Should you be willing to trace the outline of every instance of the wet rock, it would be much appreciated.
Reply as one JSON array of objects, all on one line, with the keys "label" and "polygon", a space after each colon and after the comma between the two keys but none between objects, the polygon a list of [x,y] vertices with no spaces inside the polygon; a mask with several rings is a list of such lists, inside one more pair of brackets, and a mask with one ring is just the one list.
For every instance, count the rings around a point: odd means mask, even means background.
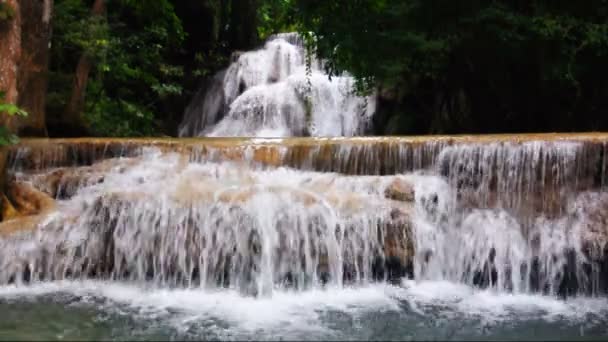
[{"label": "wet rock", "polygon": [[593,261],[599,262],[605,258],[604,250],[608,247],[608,193],[602,192],[587,192],[578,196],[574,202],[571,209],[570,218],[577,224],[574,228],[580,230],[581,238],[582,248],[588,258]]},{"label": "wet rock", "polygon": [[413,278],[413,260],[414,250],[411,219],[409,212],[403,209],[395,208],[391,210],[390,217],[387,221],[380,224],[382,239],[383,256],[373,261],[373,268],[374,278],[379,279],[386,279],[391,282],[399,282],[402,277]]},{"label": "wet rock", "polygon": [[83,187],[98,184],[104,181],[106,173],[112,170],[124,171],[127,167],[136,163],[141,160],[138,158],[129,158],[119,159],[113,158],[98,162],[90,166],[74,167],[69,168],[67,167],[57,168],[50,171],[34,175],[30,177],[33,185],[53,198],[62,199],[68,199],[75,195],[77,191]]},{"label": "wet rock", "polygon": [[384,193],[384,194],[387,199],[397,200],[395,201],[413,202],[415,199],[415,194],[413,185],[401,179],[396,178],[389,184]]},{"label": "wet rock", "polygon": [[9,185],[8,196],[12,203],[14,203],[15,207],[21,216],[35,215],[53,210],[55,207],[55,201],[47,194],[24,182],[15,181]]},{"label": "wet rock", "polygon": [[13,205],[10,201],[6,196],[5,194],[2,194],[2,196],[0,199],[2,203],[2,207],[1,220],[4,221],[9,220],[15,218],[19,216],[19,212],[15,209]]},{"label": "wet rock", "polygon": [[29,232],[33,231],[39,227],[43,222],[47,216],[45,215],[29,215],[31,216],[16,217],[6,221],[0,222],[0,237],[7,237],[13,234],[23,232]]}]

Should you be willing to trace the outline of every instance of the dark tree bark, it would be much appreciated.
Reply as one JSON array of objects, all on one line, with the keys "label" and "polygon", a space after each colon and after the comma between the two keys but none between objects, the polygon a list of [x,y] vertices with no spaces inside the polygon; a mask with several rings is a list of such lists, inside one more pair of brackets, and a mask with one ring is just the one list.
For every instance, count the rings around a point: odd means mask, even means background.
[{"label": "dark tree bark", "polygon": [[[0,21],[0,92],[4,93],[4,101],[8,103],[17,103],[18,94],[17,83],[17,67],[21,52],[21,27],[20,29],[21,17],[19,11],[19,2],[16,0],[7,0],[5,3],[13,8],[15,13],[14,17],[6,21]],[[7,155],[7,149],[4,147],[0,147],[0,194],[4,198],[5,182],[5,175]],[[10,132],[16,132],[17,122],[17,118],[0,112],[0,126],[6,126]],[[5,206],[4,199],[2,198],[0,205]]]},{"label": "dark tree bark", "polygon": [[[84,51],[80,58],[75,71],[71,96],[66,109],[64,118],[65,132],[71,135],[88,135],[87,125],[83,117],[85,104],[86,89],[90,71],[93,66],[93,61]],[[105,12],[105,0],[95,0],[91,13],[92,16],[102,16]]]},{"label": "dark tree bark", "polygon": [[51,32],[51,23],[53,0],[29,0],[20,2],[21,26],[21,57],[19,61],[17,89],[18,87],[18,105],[28,112],[28,116],[18,120],[17,132],[23,136],[47,136],[45,120],[45,107],[48,82],[48,69]]},{"label": "dark tree bark", "polygon": [[[16,0],[7,0],[6,4],[14,9],[15,16],[7,21],[0,21],[0,92],[5,93],[4,101],[8,103],[12,103],[16,104],[18,99],[17,78],[18,62],[21,55],[21,17],[19,11],[19,2]],[[0,124],[6,125],[13,131],[16,124],[15,118],[2,114],[0,117]]]}]

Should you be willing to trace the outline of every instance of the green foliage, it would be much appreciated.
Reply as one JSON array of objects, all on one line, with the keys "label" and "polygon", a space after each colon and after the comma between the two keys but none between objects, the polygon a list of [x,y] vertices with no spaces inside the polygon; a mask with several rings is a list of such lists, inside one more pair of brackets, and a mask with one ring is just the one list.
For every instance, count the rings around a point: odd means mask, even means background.
[{"label": "green foliage", "polygon": [[523,131],[589,129],[607,129],[608,67],[605,62],[608,57],[608,0],[577,2],[558,0],[506,1],[448,0],[295,0],[297,17],[302,33],[312,32],[316,40],[318,53],[328,59],[327,70],[334,74],[348,70],[357,77],[359,90],[369,90],[376,85],[399,90],[402,111],[416,115],[415,120],[404,120],[413,124],[410,131],[425,132],[432,130],[439,132]]},{"label": "green foliage", "polygon": [[[0,91],[0,115],[19,116],[27,116],[28,114],[26,111],[13,104],[4,102],[5,97],[5,93],[2,91]],[[15,144],[19,141],[17,136],[11,133],[7,127],[1,124],[0,129],[0,146],[5,146]]]},{"label": "green foliage", "polygon": [[257,30],[258,36],[262,41],[270,36],[270,35],[281,32],[289,32],[297,30],[295,21],[294,0],[266,0],[261,2],[258,9],[258,25]]},{"label": "green foliage", "polygon": [[227,65],[234,50],[250,49],[274,33],[298,30],[303,36],[309,51],[327,59],[325,66],[331,76],[347,71],[357,77],[356,89],[360,94],[383,88],[378,124],[382,133],[445,133],[608,129],[608,0],[569,1],[565,0],[493,1],[465,0],[245,0],[106,0],[106,16],[90,17],[92,0],[55,0],[49,91],[47,98],[48,118],[61,117],[70,96],[74,71],[81,55],[85,53],[93,62],[86,93],[85,118],[96,135],[125,136],[172,134],[185,106],[201,81]]},{"label": "green foliage", "polygon": [[180,46],[185,36],[181,24],[169,0],[156,0],[153,7],[145,1],[125,0],[107,0],[107,16],[91,18],[88,7],[80,0],[56,0],[55,29],[52,48],[53,61],[48,109],[60,116],[69,97],[71,75],[82,51],[93,60],[95,68],[91,73],[87,87],[85,118],[96,135],[115,136],[158,135],[164,129],[158,122],[158,118],[165,109],[164,102],[182,94],[181,80],[184,75],[183,67],[172,63],[169,59]]},{"label": "green foliage", "polygon": [[[47,97],[47,114],[50,123],[56,122],[58,134],[62,134],[61,119],[70,98],[74,72],[80,56],[85,53],[94,65],[87,82],[84,117],[94,135],[113,136],[130,136],[172,134],[185,107],[201,81],[227,65],[234,49],[248,49],[271,34],[295,29],[294,0],[157,0],[153,1],[133,0],[106,0],[106,15],[91,17],[92,0],[55,0],[53,20],[49,90]],[[50,134],[55,134],[49,126]]]}]

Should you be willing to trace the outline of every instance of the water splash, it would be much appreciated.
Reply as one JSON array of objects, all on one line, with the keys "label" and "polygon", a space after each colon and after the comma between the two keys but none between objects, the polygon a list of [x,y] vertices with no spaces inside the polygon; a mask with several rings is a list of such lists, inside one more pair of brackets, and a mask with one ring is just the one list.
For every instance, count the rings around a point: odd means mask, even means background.
[{"label": "water splash", "polygon": [[[83,314],[77,318],[88,323],[79,330],[70,332],[73,338],[82,338],[88,334],[97,337],[108,328],[101,323],[111,324],[111,332],[107,332],[107,338],[127,337],[177,339],[241,340],[250,339],[279,340],[449,340],[472,340],[560,339],[602,340],[606,332],[607,302],[605,298],[573,298],[565,301],[546,296],[522,294],[517,295],[500,293],[490,290],[476,290],[469,287],[448,282],[419,282],[405,281],[401,288],[383,284],[374,284],[358,288],[336,288],[316,289],[302,293],[278,292],[271,298],[247,298],[234,291],[202,291],[198,289],[157,289],[113,282],[88,281],[62,282],[37,284],[29,287],[0,286],[0,304],[2,299],[25,306],[21,314],[6,315],[4,322],[13,329],[25,329],[36,321],[36,312],[48,310],[54,319],[50,320],[38,317],[38,334],[44,329],[51,338],[53,332],[67,328],[74,329],[74,315],[61,316],[65,311],[82,309]],[[45,300],[37,307],[30,303],[36,300]],[[88,316],[99,312],[104,313],[90,320]]]},{"label": "water splash", "polygon": [[[409,275],[420,281],[443,281],[492,288],[498,292],[597,295],[608,290],[606,254],[608,237],[605,227],[608,198],[602,187],[605,168],[601,145],[570,141],[511,143],[451,143],[439,140],[428,143],[400,143],[400,139],[367,144],[360,139],[352,143],[296,145],[290,140],[281,145],[274,140],[227,149],[191,146],[178,153],[144,149],[127,158],[112,159],[80,169],[65,170],[85,174],[87,182],[76,182],[64,177],[57,184],[49,181],[58,170],[19,171],[16,177],[58,197],[60,207],[34,234],[0,238],[0,282],[8,283],[22,279],[98,278],[150,283],[162,287],[229,287],[248,294],[266,295],[282,289],[310,290],[326,286],[363,285],[377,280]],[[352,174],[323,173],[312,170],[335,171]],[[262,167],[255,162],[262,160],[273,162]],[[392,196],[394,185],[404,193]]]},{"label": "water splash", "polygon": [[322,63],[312,57],[309,73],[306,66],[306,52],[302,41],[296,33],[272,35],[261,49],[243,53],[226,70],[219,73],[197,93],[187,109],[179,130],[180,136],[247,136],[270,137],[297,136],[348,136],[359,135],[364,133],[375,110],[375,96],[360,97],[354,94],[352,77],[345,75],[330,78],[322,72]]},{"label": "water splash", "polygon": [[[189,163],[182,154],[164,154],[151,150],[138,159],[122,158],[111,164],[101,162],[81,176],[91,181],[70,184],[54,181],[55,171],[34,176],[22,175],[39,188],[70,198],[62,201],[61,208],[35,231],[9,239],[0,239],[2,247],[0,282],[96,277],[154,283],[160,286],[231,287],[246,293],[269,294],[277,287],[304,289],[328,283],[341,286],[343,281],[365,283],[377,278],[384,268],[383,260],[395,254],[403,254],[407,224],[408,204],[385,198],[384,189],[400,177],[365,177],[357,178],[284,169],[258,171],[229,163]],[[385,239],[391,239],[389,251]],[[58,189],[50,191],[49,183]]]}]

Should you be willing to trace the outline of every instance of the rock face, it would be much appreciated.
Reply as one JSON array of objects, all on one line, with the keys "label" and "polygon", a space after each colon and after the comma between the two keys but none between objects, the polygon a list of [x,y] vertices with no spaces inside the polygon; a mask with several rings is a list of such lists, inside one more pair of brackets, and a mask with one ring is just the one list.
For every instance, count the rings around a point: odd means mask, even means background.
[{"label": "rock face", "polygon": [[608,293],[608,193],[604,192],[588,192],[580,195],[571,209],[570,214],[571,220],[576,223],[573,228],[581,233],[581,247],[589,262],[595,264],[600,274],[598,287],[600,292]]},{"label": "rock face", "polygon": [[37,228],[47,215],[55,209],[55,201],[45,193],[38,190],[29,184],[21,182],[13,182],[9,185],[8,196],[3,197],[3,220],[0,224],[0,236],[5,235],[9,235],[18,232],[24,232],[31,231]]}]

